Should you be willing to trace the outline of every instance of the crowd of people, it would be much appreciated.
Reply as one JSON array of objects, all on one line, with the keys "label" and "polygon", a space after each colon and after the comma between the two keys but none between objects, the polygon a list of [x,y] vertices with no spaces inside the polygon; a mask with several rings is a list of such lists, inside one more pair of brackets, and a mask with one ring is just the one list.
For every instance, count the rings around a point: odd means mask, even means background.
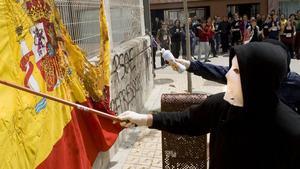
[{"label": "crowd of people", "polygon": [[[218,55],[227,53],[231,46],[252,42],[261,41],[265,39],[273,39],[278,40],[285,44],[289,49],[290,56],[291,58],[300,59],[300,10],[286,17],[284,14],[277,14],[274,10],[267,16],[258,14],[249,18],[247,15],[240,16],[237,12],[231,17],[226,16],[222,17],[217,16],[213,17],[209,17],[206,19],[201,19],[197,16],[187,19],[190,27],[190,34],[191,54],[194,59],[200,60],[204,59],[204,62],[210,62],[209,56],[217,57]],[[157,44],[163,48],[170,49],[175,57],[179,58],[181,52],[183,59],[186,55],[186,40],[185,25],[181,23],[178,19],[172,24],[163,21],[156,17],[152,27],[152,35],[157,43],[153,46],[154,62],[155,64],[155,55],[157,48]],[[164,66],[165,62],[161,58],[161,66]]]}]

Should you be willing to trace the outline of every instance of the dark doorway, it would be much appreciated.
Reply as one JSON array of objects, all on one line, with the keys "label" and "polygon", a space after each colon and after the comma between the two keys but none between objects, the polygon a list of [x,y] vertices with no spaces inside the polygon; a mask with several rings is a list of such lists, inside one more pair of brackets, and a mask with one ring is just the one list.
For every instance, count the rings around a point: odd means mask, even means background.
[{"label": "dark doorway", "polygon": [[159,20],[164,20],[164,10],[151,10],[151,21],[154,22],[156,16],[157,18],[158,16]]},{"label": "dark doorway", "polygon": [[235,4],[229,5],[227,6],[228,10],[228,14],[231,15],[235,14],[233,13],[237,13],[241,16],[246,15],[248,16],[248,18],[257,16],[255,15],[259,13],[260,13],[260,4],[256,3],[257,4]]},{"label": "dark doorway", "polygon": [[[158,31],[161,27],[161,23],[164,19],[164,10],[151,10],[151,29],[152,35],[155,37],[156,36]],[[155,18],[158,18],[159,20],[159,22],[157,22],[156,23]]]}]

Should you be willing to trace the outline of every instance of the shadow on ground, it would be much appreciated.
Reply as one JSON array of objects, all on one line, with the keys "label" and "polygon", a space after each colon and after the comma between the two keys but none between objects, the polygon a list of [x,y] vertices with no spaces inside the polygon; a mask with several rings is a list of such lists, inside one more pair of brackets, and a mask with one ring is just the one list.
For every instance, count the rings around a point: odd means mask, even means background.
[{"label": "shadow on ground", "polygon": [[159,85],[167,84],[175,82],[174,81],[174,80],[166,78],[162,78],[160,79],[156,79],[154,80],[154,84]]}]

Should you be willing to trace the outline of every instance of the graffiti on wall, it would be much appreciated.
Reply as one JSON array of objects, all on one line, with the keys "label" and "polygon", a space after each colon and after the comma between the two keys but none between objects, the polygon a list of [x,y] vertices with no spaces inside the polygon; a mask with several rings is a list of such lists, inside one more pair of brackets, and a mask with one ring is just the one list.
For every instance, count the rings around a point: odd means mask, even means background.
[{"label": "graffiti on wall", "polygon": [[114,99],[112,99],[111,103],[111,107],[116,111],[122,111],[127,110],[129,109],[129,105],[133,102],[136,97],[138,92],[140,91],[142,87],[141,84],[141,74],[138,74],[131,82],[126,85],[126,87],[118,92]]},{"label": "graffiti on wall", "polygon": [[114,54],[112,60],[112,80],[113,91],[112,95],[111,108],[115,111],[122,111],[127,110],[138,103],[141,103],[142,97],[143,88],[147,87],[147,84],[150,80],[151,72],[150,74],[151,60],[151,53],[150,48],[147,44],[146,40],[142,43],[142,51],[137,47],[132,47],[120,53]]},{"label": "graffiti on wall", "polygon": [[133,48],[130,48],[130,49],[126,51],[123,53],[119,54],[115,54],[112,61],[112,74],[116,74],[117,78],[117,79],[122,80],[124,79],[126,75],[130,72],[135,72],[133,71],[137,68],[136,67],[133,61],[135,59],[132,52],[133,50]]}]

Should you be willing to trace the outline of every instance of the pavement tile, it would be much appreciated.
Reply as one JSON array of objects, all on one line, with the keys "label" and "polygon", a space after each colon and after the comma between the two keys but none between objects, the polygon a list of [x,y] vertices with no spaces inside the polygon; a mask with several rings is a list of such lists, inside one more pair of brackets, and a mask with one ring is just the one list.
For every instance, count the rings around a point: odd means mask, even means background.
[{"label": "pavement tile", "polygon": [[155,153],[155,151],[153,150],[145,150],[143,151],[142,151],[141,155],[142,157],[146,157],[153,158]]},{"label": "pavement tile", "polygon": [[162,159],[154,158],[152,162],[151,166],[156,167],[162,167]]},{"label": "pavement tile", "polygon": [[142,149],[141,148],[133,147],[135,148],[131,150],[130,154],[132,154],[134,156],[141,156],[142,154]]},{"label": "pavement tile", "polygon": [[137,156],[129,155],[126,161],[126,163],[131,164],[139,164],[139,157]]},{"label": "pavement tile", "polygon": [[150,166],[153,160],[153,158],[145,157],[140,157],[139,159],[139,163],[138,164],[145,166]]},{"label": "pavement tile", "polygon": [[152,165],[150,169],[161,169],[163,167],[154,167]]},{"label": "pavement tile", "polygon": [[123,169],[136,169],[136,166],[134,165],[125,164],[122,168]]},{"label": "pavement tile", "polygon": [[141,165],[137,165],[135,169],[148,169],[152,167],[150,166],[146,165],[148,166]]},{"label": "pavement tile", "polygon": [[156,149],[157,145],[158,144],[154,143],[146,142],[143,147],[143,148],[152,150]]},{"label": "pavement tile", "polygon": [[140,140],[134,144],[133,147],[136,148],[142,148],[144,144],[143,140]]}]

